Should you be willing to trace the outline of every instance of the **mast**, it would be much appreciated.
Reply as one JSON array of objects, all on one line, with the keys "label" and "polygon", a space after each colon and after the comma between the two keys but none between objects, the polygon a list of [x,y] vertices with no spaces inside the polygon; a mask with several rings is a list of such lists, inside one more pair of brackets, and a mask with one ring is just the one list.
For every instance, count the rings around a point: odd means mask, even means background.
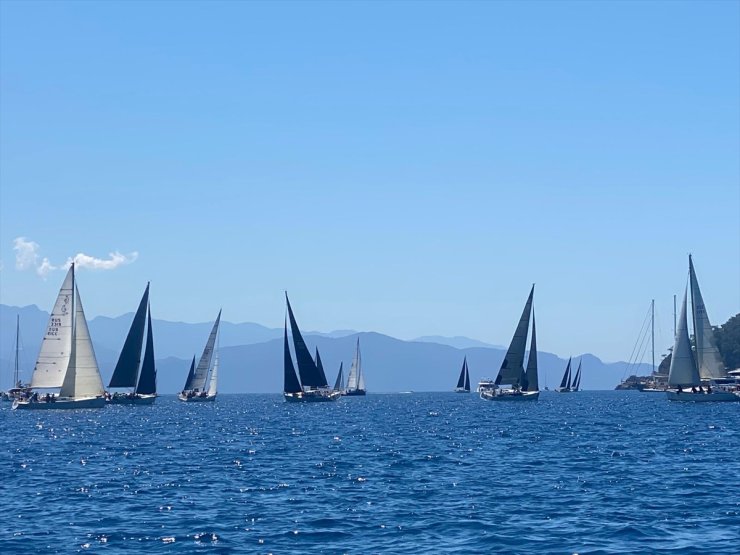
[{"label": "mast", "polygon": [[464,357],[464,360],[459,377],[456,388],[459,389],[465,389],[466,379],[466,357]]},{"label": "mast", "polygon": [[655,321],[654,314],[654,304],[656,300],[652,299],[651,306],[651,333],[652,355],[652,371],[655,372],[655,340],[654,319]]},{"label": "mast", "polygon": [[17,314],[16,339],[15,359],[14,374],[13,387],[19,386],[19,314]]},{"label": "mast", "polygon": [[311,388],[321,388],[328,387],[328,383],[323,370],[319,368],[313,359],[298,326],[295,318],[286,291],[286,301],[291,328],[296,359],[301,382],[303,386]]},{"label": "mast", "polygon": [[674,333],[674,339],[677,332],[677,328],[676,303],[676,296],[674,293],[673,298],[673,313]]}]

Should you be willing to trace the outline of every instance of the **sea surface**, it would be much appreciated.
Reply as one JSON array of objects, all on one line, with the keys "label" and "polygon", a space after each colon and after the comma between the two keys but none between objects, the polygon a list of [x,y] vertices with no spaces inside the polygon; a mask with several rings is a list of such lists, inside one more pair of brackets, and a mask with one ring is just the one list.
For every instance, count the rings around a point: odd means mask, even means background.
[{"label": "sea surface", "polygon": [[542,393],[538,403],[498,403],[480,400],[476,394],[435,393],[375,394],[319,404],[286,404],[280,395],[220,395],[215,404],[184,404],[172,396],[161,396],[153,407],[108,407],[99,410],[11,412],[9,403],[0,403],[0,532],[3,553],[404,553],[740,553],[740,403],[688,404],[669,403],[662,394],[630,392],[582,392],[574,394]]}]

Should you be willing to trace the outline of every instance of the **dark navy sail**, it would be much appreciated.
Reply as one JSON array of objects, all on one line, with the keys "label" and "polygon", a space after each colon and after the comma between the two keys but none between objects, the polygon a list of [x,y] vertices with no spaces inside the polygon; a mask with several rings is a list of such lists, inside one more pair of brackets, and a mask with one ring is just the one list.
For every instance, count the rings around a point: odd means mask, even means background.
[{"label": "dark navy sail", "polygon": [[151,313],[149,308],[147,319],[147,323],[148,327],[144,358],[135,392],[140,395],[152,395],[156,394],[156,372],[153,342],[153,336],[151,318]]},{"label": "dark navy sail", "polygon": [[570,389],[571,369],[571,361],[570,357],[567,366],[560,385],[560,389]]},{"label": "dark navy sail", "polygon": [[465,381],[464,388],[466,392],[470,392],[470,380],[468,366],[465,358],[464,362],[465,370]]},{"label": "dark navy sail", "polygon": [[297,393],[302,391],[301,385],[296,374],[291,355],[289,345],[287,333],[287,319],[285,323],[284,340],[284,393]]},{"label": "dark navy sail", "polygon": [[311,356],[309,351],[299,329],[286,293],[286,299],[292,334],[297,364],[301,382],[304,387],[311,387],[315,388],[328,387],[328,383],[325,375],[323,369],[319,369]]},{"label": "dark navy sail", "polygon": [[[325,375],[325,374],[323,366],[317,346],[315,350],[316,356],[316,365],[318,370],[321,374]],[[328,386],[328,381],[327,384]]]},{"label": "dark navy sail", "polygon": [[529,356],[525,376],[524,391],[539,391],[538,380],[537,348],[536,343],[536,330],[534,310],[533,308],[532,315],[532,333]]},{"label": "dark navy sail", "polygon": [[141,357],[141,353],[145,330],[149,291],[149,285],[148,283],[135,315],[109,384],[110,388],[136,387],[137,379]]},{"label": "dark navy sail", "polygon": [[578,391],[580,387],[581,375],[581,366],[582,360],[579,360],[579,364],[575,375],[571,389],[574,391]]},{"label": "dark navy sail", "polygon": [[184,391],[187,391],[192,390],[193,380],[194,382],[195,370],[195,355],[194,355],[186,382],[184,389]]},{"label": "dark navy sail", "polygon": [[343,388],[343,361],[340,365],[339,371],[334,385],[334,390],[337,391],[341,391]]},{"label": "dark navy sail", "polygon": [[521,385],[524,379],[524,357],[528,332],[531,310],[533,299],[534,285],[531,290],[513,337],[501,366],[495,382],[496,385],[506,384],[517,385]]},{"label": "dark navy sail", "polygon": [[466,358],[465,356],[464,360],[459,377],[456,388],[459,389],[465,389],[466,375]]}]

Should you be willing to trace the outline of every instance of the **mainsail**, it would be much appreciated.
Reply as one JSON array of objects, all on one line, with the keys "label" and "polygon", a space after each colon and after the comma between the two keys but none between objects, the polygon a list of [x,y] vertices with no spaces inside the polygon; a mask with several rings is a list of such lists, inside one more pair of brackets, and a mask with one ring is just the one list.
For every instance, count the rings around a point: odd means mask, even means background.
[{"label": "mainsail", "polygon": [[138,381],[135,392],[140,395],[152,395],[156,394],[156,372],[153,341],[153,336],[150,307],[148,307],[147,324],[147,337],[144,357]]},{"label": "mainsail", "polygon": [[679,319],[678,320],[675,341],[673,349],[669,372],[668,382],[669,386],[678,387],[689,387],[701,385],[700,375],[691,346],[688,330],[687,313],[687,293],[685,292]]},{"label": "mainsail", "polygon": [[689,259],[692,312],[696,350],[696,359],[700,377],[704,379],[712,379],[726,377],[726,372],[715,340],[714,334],[699,287],[695,272],[691,255]]},{"label": "mainsail", "polygon": [[341,361],[339,370],[334,386],[334,390],[337,391],[341,391],[343,388],[343,361],[342,363]]},{"label": "mainsail", "polygon": [[571,385],[571,359],[570,357],[564,374],[560,384],[560,389],[562,390],[566,389],[570,389]]},{"label": "mainsail", "polygon": [[33,374],[31,384],[31,388],[56,388],[61,387],[68,367],[73,340],[72,336],[73,322],[73,304],[72,294],[74,283],[74,266],[72,265],[69,270],[62,285],[49,319]]},{"label": "mainsail", "polygon": [[574,391],[578,391],[580,386],[581,376],[581,369],[582,359],[581,359],[578,366],[571,388]]},{"label": "mainsail", "polygon": [[354,390],[364,390],[365,386],[361,365],[361,353],[360,351],[359,336],[356,343],[356,351],[349,373],[347,383],[347,389],[351,391]]},{"label": "mainsail", "polygon": [[309,351],[299,329],[286,293],[286,300],[290,322],[297,364],[301,382],[304,387],[317,388],[328,387],[328,383],[323,370],[318,367],[311,356]]},{"label": "mainsail", "polygon": [[465,376],[464,390],[468,392],[470,392],[470,379],[469,375],[468,366],[465,358],[464,360]]},{"label": "mainsail", "polygon": [[201,391],[205,391],[207,378],[209,369],[210,369],[220,322],[221,310],[220,310],[209,337],[195,372],[191,386],[189,389]]},{"label": "mainsail", "polygon": [[141,357],[141,353],[145,331],[149,292],[149,284],[148,283],[145,291],[134,317],[109,384],[109,388],[134,388],[137,384],[137,379]]},{"label": "mainsail", "polygon": [[77,288],[75,285],[75,315],[73,329],[73,342],[72,351],[60,392],[60,397],[80,398],[101,396],[104,392],[104,388],[98,367],[83,308]]},{"label": "mainsail", "polygon": [[536,331],[534,309],[532,311],[532,335],[530,345],[530,349],[525,376],[525,384],[523,388],[526,391],[539,391],[538,380],[537,347],[536,344]]},{"label": "mainsail", "polygon": [[467,382],[469,388],[469,379],[466,379],[467,373],[467,368],[466,357],[464,357],[464,361],[460,373],[456,388],[462,390],[469,390],[466,388],[466,380]]},{"label": "mainsail", "polygon": [[217,380],[219,361],[219,353],[220,352],[216,351],[214,359],[213,368],[212,368],[208,387],[207,394],[209,396],[215,396],[217,392]]},{"label": "mainsail", "polygon": [[513,337],[503,361],[495,381],[496,385],[506,384],[515,385],[519,385],[523,382],[524,376],[524,369],[523,364],[533,299],[534,285],[531,290]]},{"label": "mainsail", "polygon": [[284,393],[298,393],[302,391],[302,388],[295,371],[289,346],[287,331],[287,319],[286,317],[284,335]]}]

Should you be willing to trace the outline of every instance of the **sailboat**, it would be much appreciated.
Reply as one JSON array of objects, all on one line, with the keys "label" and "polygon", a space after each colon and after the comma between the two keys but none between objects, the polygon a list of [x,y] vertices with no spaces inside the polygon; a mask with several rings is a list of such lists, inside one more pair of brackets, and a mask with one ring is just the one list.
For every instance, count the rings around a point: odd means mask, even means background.
[{"label": "sailboat", "polygon": [[[697,280],[691,255],[689,257],[689,283],[685,291],[680,314],[677,324],[676,333],[669,372],[667,398],[673,401],[705,402],[720,401],[740,401],[740,396],[730,389],[736,387],[734,380],[730,379],[721,360]],[[689,288],[691,293],[691,303],[696,349],[692,350],[689,334],[687,313],[688,295]]]},{"label": "sailboat", "polygon": [[335,391],[343,392],[344,388],[343,365],[341,361],[340,366],[334,386]]},{"label": "sailboat", "polygon": [[[284,337],[284,398],[290,402],[324,402],[335,401],[341,396],[341,392],[334,389],[329,388],[318,351],[316,350],[316,362],[312,357],[298,327],[286,291],[286,299],[288,315],[285,322]],[[289,317],[298,371],[297,375],[293,361],[288,340],[288,319]]]},{"label": "sailboat", "polygon": [[36,392],[28,399],[16,399],[13,404],[13,409],[23,410],[36,409],[97,408],[105,406],[104,390],[78,289],[75,282],[74,262],[70,267],[50,316],[32,377],[31,388],[40,389],[60,388],[58,396],[50,393],[41,396]]},{"label": "sailboat", "polygon": [[470,380],[466,358],[465,356],[455,391],[459,393],[470,393]]},{"label": "sailboat", "polygon": [[30,388],[27,384],[23,384],[20,378],[20,338],[19,315],[17,315],[16,322],[16,334],[14,351],[15,351],[13,378],[13,386],[6,392],[0,392],[0,400],[11,401],[24,398],[30,396],[32,392]]},{"label": "sailboat", "polygon": [[[479,394],[481,398],[487,400],[509,400],[513,401],[538,399],[539,394],[536,337],[536,330],[533,306],[534,285],[533,285],[511,342],[494,383],[494,387],[482,389]],[[532,332],[529,355],[525,371],[524,360],[530,317],[532,321]],[[505,389],[502,385],[511,386]]]},{"label": "sailboat", "polygon": [[568,361],[560,386],[555,390],[560,393],[564,393],[571,392],[571,366],[572,356]]},{"label": "sailboat", "polygon": [[348,377],[347,384],[344,395],[349,396],[365,396],[366,394],[364,375],[362,370],[359,337],[357,339],[355,356],[352,363]]},{"label": "sailboat", "polygon": [[571,386],[571,392],[578,392],[580,389],[581,378],[581,374],[582,358],[579,362],[577,370]]},{"label": "sailboat", "polygon": [[211,331],[205,347],[196,368],[194,356],[193,361],[183,391],[178,394],[178,398],[182,401],[187,402],[211,402],[215,401],[216,395],[218,364],[218,356],[217,352],[214,360],[214,355],[219,328],[221,313],[220,309]]},{"label": "sailboat", "polygon": [[[108,388],[128,388],[132,390],[126,393],[118,392],[108,396],[108,401],[114,404],[149,405],[154,403],[156,396],[156,372],[153,343],[153,337],[149,299],[149,283],[148,283],[133,320],[109,384]],[[143,364],[141,362],[141,352],[144,341],[145,327],[147,330]]]}]

